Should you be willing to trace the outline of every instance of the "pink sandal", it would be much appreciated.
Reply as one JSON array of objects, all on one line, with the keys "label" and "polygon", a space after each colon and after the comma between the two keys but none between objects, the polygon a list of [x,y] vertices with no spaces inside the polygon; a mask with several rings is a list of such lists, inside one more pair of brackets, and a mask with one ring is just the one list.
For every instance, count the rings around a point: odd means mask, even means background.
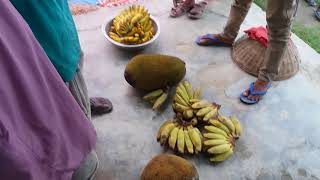
[{"label": "pink sandal", "polygon": [[185,14],[192,9],[195,3],[195,0],[173,0],[174,7],[171,9],[170,16],[173,17],[178,17]]}]

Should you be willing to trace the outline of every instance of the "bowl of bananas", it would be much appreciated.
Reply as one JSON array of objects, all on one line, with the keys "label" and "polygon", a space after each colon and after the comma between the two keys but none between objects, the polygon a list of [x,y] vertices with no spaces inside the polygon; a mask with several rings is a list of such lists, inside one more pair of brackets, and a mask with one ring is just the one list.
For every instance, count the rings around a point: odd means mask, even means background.
[{"label": "bowl of bananas", "polygon": [[122,11],[115,17],[107,20],[102,26],[102,30],[105,37],[109,42],[119,48],[127,50],[138,50],[143,49],[154,42],[158,38],[160,33],[160,29],[159,22],[152,16],[149,13],[142,5],[133,5]]}]

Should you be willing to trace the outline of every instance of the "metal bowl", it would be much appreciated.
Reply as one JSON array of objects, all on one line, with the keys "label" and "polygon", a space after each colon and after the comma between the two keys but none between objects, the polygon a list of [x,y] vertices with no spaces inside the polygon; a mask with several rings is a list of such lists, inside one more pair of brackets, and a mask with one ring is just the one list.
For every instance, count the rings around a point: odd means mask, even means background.
[{"label": "metal bowl", "polygon": [[149,41],[145,42],[146,43],[132,45],[120,43],[115,41],[111,38],[109,37],[108,33],[112,24],[112,22],[114,18],[108,19],[105,22],[102,26],[102,32],[105,38],[112,44],[121,49],[128,50],[141,50],[145,48],[151,44],[159,37],[160,33],[160,25],[158,21],[152,16],[150,16],[151,21],[152,21],[155,33],[155,35]]}]

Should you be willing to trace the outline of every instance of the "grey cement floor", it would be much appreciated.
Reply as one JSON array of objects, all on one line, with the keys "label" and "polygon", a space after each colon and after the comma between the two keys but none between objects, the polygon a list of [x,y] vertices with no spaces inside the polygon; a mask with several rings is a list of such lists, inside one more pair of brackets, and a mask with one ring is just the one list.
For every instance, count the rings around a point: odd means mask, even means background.
[{"label": "grey cement floor", "polygon": [[[196,36],[204,33],[221,31],[228,14],[231,0],[213,0],[204,18],[195,22],[183,17],[176,19],[167,18],[171,5],[171,1],[149,0],[142,2],[160,22],[162,30],[160,37],[155,43],[143,52],[160,53],[178,56],[187,62],[187,73],[186,78],[196,85],[202,85],[205,89],[205,98],[223,105],[222,112],[226,115],[236,114],[241,120],[245,132],[237,144],[234,156],[222,164],[214,165],[208,163],[204,157],[188,157],[196,166],[202,180],[320,180],[320,174],[320,71],[320,55],[295,36],[293,36],[294,41],[298,48],[302,59],[301,71],[292,79],[279,83],[275,83],[263,101],[254,106],[245,106],[239,102],[238,96],[254,78],[244,73],[231,62],[230,49],[222,48],[198,47],[194,42]],[[114,16],[123,6],[111,9],[104,9],[85,15],[75,17],[83,50],[85,54],[85,74],[90,96],[104,96],[110,98],[114,105],[114,111],[110,114],[99,117],[93,119],[98,135],[97,151],[101,162],[96,179],[101,180],[138,180],[144,167],[151,158],[160,153],[173,153],[164,149],[155,141],[155,135],[159,126],[165,119],[173,116],[173,112],[169,106],[161,113],[154,113],[147,104],[141,100],[140,94],[128,85],[123,76],[125,66],[129,59],[135,55],[134,53],[126,53],[115,48],[104,39],[100,28],[105,19]],[[245,29],[252,26],[265,25],[265,15],[257,6],[253,6],[242,28]]]}]

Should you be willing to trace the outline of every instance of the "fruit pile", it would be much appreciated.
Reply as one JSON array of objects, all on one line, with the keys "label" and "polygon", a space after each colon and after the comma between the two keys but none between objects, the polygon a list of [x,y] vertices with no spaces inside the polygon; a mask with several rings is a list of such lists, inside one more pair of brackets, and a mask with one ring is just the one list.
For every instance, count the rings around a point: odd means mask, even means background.
[{"label": "fruit pile", "polygon": [[[193,89],[191,84],[186,81],[181,83],[177,86],[172,107],[176,114],[175,118],[165,121],[158,130],[157,141],[163,146],[167,146],[174,150],[176,150],[180,153],[198,154],[203,151],[208,153],[210,156],[213,155],[209,160],[213,162],[220,162],[229,158],[233,153],[235,145],[235,140],[239,138],[242,132],[242,129],[239,120],[235,117],[226,117],[219,114],[220,105],[206,101],[201,99],[202,88],[200,87]],[[203,128],[204,132],[203,134],[198,128]]]},{"label": "fruit pile", "polygon": [[133,5],[123,11],[117,16],[113,19],[113,23],[108,33],[111,38],[116,41],[120,43],[127,44],[139,44],[144,43],[151,39],[154,35],[154,29],[152,20],[150,19],[150,15],[146,9],[142,6],[141,5],[135,6],[137,5]]}]

